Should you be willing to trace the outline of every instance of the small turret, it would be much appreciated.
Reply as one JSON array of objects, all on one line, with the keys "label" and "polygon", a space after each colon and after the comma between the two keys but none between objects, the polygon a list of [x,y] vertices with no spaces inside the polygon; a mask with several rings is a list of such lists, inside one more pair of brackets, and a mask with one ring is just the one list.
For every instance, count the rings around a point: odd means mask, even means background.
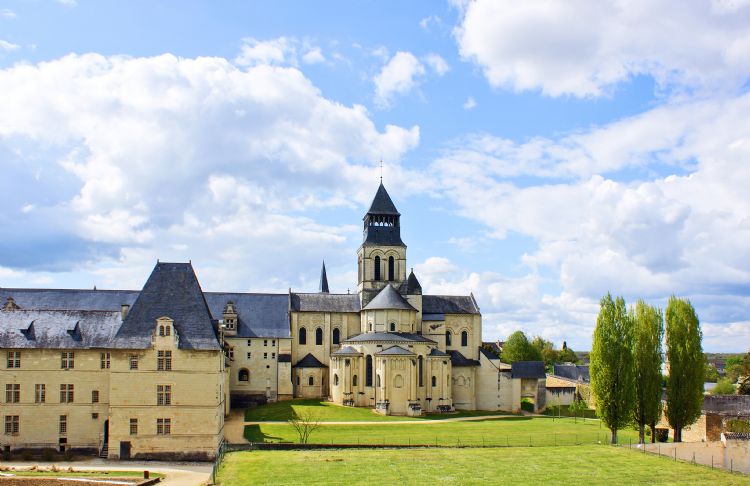
[{"label": "small turret", "polygon": [[323,261],[320,278],[319,291],[321,293],[329,293],[329,288],[326,271],[325,264],[325,262]]},{"label": "small turret", "polygon": [[414,273],[412,268],[410,273],[407,279],[407,295],[422,295],[422,287]]}]

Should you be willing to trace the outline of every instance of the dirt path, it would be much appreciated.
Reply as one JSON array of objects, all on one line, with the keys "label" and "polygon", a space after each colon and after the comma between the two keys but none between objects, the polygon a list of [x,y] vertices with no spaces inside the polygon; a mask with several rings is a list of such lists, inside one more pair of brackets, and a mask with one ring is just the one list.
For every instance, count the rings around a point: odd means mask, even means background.
[{"label": "dirt path", "polygon": [[29,469],[35,465],[47,467],[54,465],[61,469],[67,470],[70,466],[75,471],[142,471],[146,470],[164,475],[166,477],[158,484],[168,486],[202,486],[208,482],[212,467],[211,463],[177,462],[173,463],[167,462],[114,461],[101,459],[92,459],[83,461],[69,462],[43,463],[22,462],[14,463],[3,463],[3,466],[21,469]]}]

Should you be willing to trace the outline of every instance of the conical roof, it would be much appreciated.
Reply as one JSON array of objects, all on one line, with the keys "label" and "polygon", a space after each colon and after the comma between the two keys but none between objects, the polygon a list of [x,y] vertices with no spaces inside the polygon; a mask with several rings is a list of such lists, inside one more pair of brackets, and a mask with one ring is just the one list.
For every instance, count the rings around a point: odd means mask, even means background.
[{"label": "conical roof", "polygon": [[326,271],[325,264],[323,260],[320,278],[319,291],[321,293],[329,293],[329,288]]},{"label": "conical roof", "polygon": [[419,282],[412,269],[407,279],[407,295],[413,295],[417,293],[421,294],[422,290],[421,284]]},{"label": "conical roof", "polygon": [[364,310],[394,309],[413,310],[417,310],[406,301],[389,283],[364,307]]},{"label": "conical roof", "polygon": [[400,215],[384,186],[381,182],[374,198],[368,211],[368,214],[391,215]]}]

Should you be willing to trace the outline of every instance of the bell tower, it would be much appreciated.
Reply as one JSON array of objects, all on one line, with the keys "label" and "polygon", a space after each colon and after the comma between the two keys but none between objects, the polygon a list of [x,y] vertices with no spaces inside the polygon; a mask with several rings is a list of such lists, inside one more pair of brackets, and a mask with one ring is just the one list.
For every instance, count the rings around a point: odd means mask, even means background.
[{"label": "bell tower", "polygon": [[357,251],[358,263],[358,290],[363,308],[386,284],[391,284],[398,290],[406,283],[406,245],[402,242],[400,234],[400,215],[381,181],[375,196],[369,209],[363,219],[363,242]]}]

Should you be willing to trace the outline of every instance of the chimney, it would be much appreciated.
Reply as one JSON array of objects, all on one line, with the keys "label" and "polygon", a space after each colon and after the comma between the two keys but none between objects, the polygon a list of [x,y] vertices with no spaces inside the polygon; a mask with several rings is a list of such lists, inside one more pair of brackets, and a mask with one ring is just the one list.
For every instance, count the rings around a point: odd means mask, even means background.
[{"label": "chimney", "polygon": [[124,321],[129,311],[130,305],[126,304],[122,304],[121,309],[121,316],[123,321]]}]

